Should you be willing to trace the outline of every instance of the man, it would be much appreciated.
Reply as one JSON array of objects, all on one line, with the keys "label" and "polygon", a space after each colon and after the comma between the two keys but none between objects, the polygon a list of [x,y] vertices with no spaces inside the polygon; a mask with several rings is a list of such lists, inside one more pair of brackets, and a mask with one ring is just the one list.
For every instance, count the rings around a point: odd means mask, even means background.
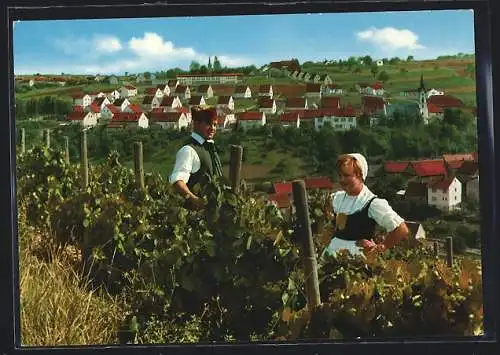
[{"label": "man", "polygon": [[192,116],[193,131],[190,138],[181,149],[177,152],[175,164],[169,180],[179,192],[183,194],[189,202],[194,208],[200,208],[203,204],[202,199],[193,193],[193,187],[197,184],[205,184],[209,176],[222,176],[222,166],[214,145],[214,138],[216,133],[217,115],[216,110],[212,108],[203,109],[199,107],[191,108]]},{"label": "man", "polygon": [[[332,205],[335,216],[335,230],[331,242],[325,250],[325,254],[333,254],[340,250],[347,250],[354,255],[362,255],[383,252],[392,247],[408,236],[408,229],[403,219],[393,210],[385,199],[379,198],[372,193],[364,183],[368,170],[368,165],[364,155],[354,153],[342,155],[338,158],[336,166],[339,177],[339,182],[342,190],[332,194]],[[377,224],[383,228],[387,233],[385,240],[377,245],[371,240]]]}]

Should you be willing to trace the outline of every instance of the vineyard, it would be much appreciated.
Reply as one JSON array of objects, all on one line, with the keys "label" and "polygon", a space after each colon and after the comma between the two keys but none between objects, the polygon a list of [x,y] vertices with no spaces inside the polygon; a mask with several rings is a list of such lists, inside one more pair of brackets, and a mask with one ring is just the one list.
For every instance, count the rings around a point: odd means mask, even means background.
[{"label": "vineyard", "polygon": [[[308,309],[300,238],[295,214],[285,216],[264,198],[244,190],[236,193],[225,178],[213,180],[198,194],[204,198],[205,209],[190,211],[183,198],[160,175],[146,172],[141,182],[134,170],[121,164],[119,156],[113,151],[101,164],[90,165],[84,179],[80,164],[70,164],[63,151],[37,146],[17,156],[17,194],[20,236],[35,230],[42,240],[38,240],[37,258],[50,259],[50,253],[43,253],[43,249],[59,248],[72,255],[72,265],[76,273],[90,280],[86,288],[124,299],[123,318],[114,338],[117,343],[170,343],[232,341],[282,341],[317,338],[330,339],[346,339],[358,337],[403,337],[433,335],[480,335],[482,331],[482,284],[480,263],[466,258],[456,260],[451,267],[423,246],[405,243],[373,259],[356,258],[346,254],[321,260],[318,267],[321,305],[314,309]],[[327,244],[325,206],[327,196],[316,193],[309,196],[309,213],[317,255]],[[21,314],[27,301],[21,297]],[[22,334],[26,331],[27,324],[21,324]]]}]

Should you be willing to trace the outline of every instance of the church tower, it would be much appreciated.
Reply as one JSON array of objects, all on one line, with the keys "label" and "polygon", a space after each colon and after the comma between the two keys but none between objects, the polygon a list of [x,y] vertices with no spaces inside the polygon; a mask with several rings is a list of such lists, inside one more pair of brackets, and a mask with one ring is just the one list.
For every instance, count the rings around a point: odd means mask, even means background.
[{"label": "church tower", "polygon": [[429,118],[427,102],[425,84],[424,86],[423,74],[421,74],[420,85],[418,89],[419,110],[419,112],[424,121],[424,123],[427,123]]}]

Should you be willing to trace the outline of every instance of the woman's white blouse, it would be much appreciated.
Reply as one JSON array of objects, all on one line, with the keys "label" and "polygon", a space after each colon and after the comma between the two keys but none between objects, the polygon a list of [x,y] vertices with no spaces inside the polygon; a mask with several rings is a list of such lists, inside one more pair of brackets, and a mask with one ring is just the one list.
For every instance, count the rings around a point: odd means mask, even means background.
[{"label": "woman's white blouse", "polygon": [[[333,210],[335,214],[342,213],[349,215],[361,210],[371,198],[375,196],[365,184],[361,192],[355,196],[348,195],[345,191],[337,191],[331,195]],[[404,220],[392,209],[386,199],[376,198],[371,203],[368,212],[368,216],[372,219],[387,232],[391,232],[401,224]],[[352,254],[359,255],[363,255],[363,249],[357,246],[355,241],[348,241],[334,238],[325,250],[326,253],[333,254],[342,249],[348,249]]]}]

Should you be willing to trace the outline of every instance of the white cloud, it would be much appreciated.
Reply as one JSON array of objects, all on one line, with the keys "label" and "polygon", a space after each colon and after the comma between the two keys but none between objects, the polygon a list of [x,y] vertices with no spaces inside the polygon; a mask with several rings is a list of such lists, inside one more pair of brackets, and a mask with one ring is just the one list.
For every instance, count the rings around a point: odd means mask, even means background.
[{"label": "white cloud", "polygon": [[139,57],[163,57],[167,56],[173,59],[190,59],[197,60],[201,56],[192,48],[187,47],[185,48],[178,48],[170,41],[165,41],[159,34],[148,32],[141,38],[132,37],[128,43],[131,50]]},{"label": "white cloud", "polygon": [[97,51],[105,53],[113,53],[121,50],[122,46],[120,41],[117,37],[113,36],[107,36],[105,35],[101,36],[95,35],[93,41],[94,47]]},{"label": "white cloud", "polygon": [[[60,62],[47,65],[40,64],[41,69],[30,70],[39,66],[29,64],[29,67],[18,67],[14,69],[16,73],[24,72],[83,73],[83,74],[137,72],[163,70],[170,67],[180,67],[187,70],[191,61],[197,61],[201,64],[207,64],[209,56],[191,47],[178,47],[171,41],[165,39],[159,34],[152,32],[147,32],[140,36],[135,36],[126,41],[121,41],[118,37],[111,35],[95,34],[85,38],[79,38],[68,36],[62,39],[56,38],[51,42],[59,51],[71,58],[59,58]],[[221,65],[231,67],[255,64],[255,60],[247,58],[227,54],[218,56]]]},{"label": "white cloud", "polygon": [[376,46],[380,47],[379,49],[386,51],[403,49],[414,50],[426,48],[424,46],[418,43],[418,35],[407,29],[398,29],[391,27],[386,27],[380,29],[373,27],[366,30],[355,33],[358,40],[371,43]]},{"label": "white cloud", "polygon": [[93,34],[91,38],[82,38],[71,36],[67,36],[63,38],[57,38],[52,40],[53,46],[64,53],[65,55],[72,56],[76,55],[80,57],[85,56],[85,57],[94,58],[114,53],[122,49],[122,45],[120,41],[116,36],[97,34]]}]

